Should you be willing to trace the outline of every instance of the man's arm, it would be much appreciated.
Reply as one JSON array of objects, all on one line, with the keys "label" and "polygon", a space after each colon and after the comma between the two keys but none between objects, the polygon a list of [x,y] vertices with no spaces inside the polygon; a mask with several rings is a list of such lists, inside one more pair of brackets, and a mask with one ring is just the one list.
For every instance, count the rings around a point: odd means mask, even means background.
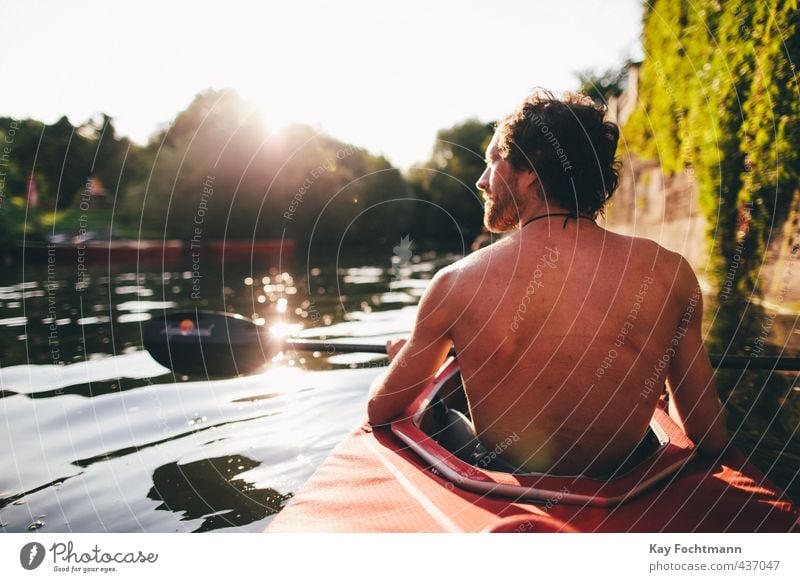
[{"label": "man's arm", "polygon": [[702,297],[696,276],[687,262],[681,258],[677,284],[684,308],[674,336],[668,349],[673,349],[667,380],[667,388],[670,395],[669,414],[698,447],[698,451],[705,454],[717,454],[723,449],[728,440],[723,409],[718,397],[711,364],[703,343],[701,326],[703,313]]},{"label": "man's arm", "polygon": [[437,273],[420,302],[415,325],[410,338],[391,361],[387,371],[376,379],[371,386],[368,407],[369,420],[374,425],[388,423],[399,415],[411,404],[430,381],[445,359],[451,345],[450,329],[453,319],[453,280],[457,275],[445,269]]}]

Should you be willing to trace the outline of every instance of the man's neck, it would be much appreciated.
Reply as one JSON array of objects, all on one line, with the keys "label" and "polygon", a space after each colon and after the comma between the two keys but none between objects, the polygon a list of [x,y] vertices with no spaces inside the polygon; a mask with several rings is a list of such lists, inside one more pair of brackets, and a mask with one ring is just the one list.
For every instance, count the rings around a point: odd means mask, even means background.
[{"label": "man's neck", "polygon": [[530,220],[540,216],[552,215],[556,214],[561,215],[570,214],[574,214],[574,211],[549,203],[544,200],[538,198],[527,205],[522,213],[516,229],[520,229]]}]

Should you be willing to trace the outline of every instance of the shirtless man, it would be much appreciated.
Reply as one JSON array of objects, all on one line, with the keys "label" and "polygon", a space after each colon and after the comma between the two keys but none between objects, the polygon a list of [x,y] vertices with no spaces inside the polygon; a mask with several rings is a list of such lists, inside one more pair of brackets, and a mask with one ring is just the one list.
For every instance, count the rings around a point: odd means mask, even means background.
[{"label": "shirtless man", "polygon": [[603,120],[604,112],[585,97],[569,94],[560,101],[549,94],[535,94],[499,125],[486,153],[486,169],[476,185],[484,194],[484,223],[491,232],[512,232],[509,236],[456,262],[436,274],[422,299],[411,338],[387,343],[391,365],[372,385],[367,413],[374,426],[398,417],[435,375],[453,344],[457,352],[475,431],[485,448],[513,441],[501,454],[504,460],[524,470],[571,474],[600,474],[618,467],[642,439],[665,384],[670,397],[669,413],[704,454],[721,452],[727,440],[723,414],[701,335],[702,299],[696,277],[685,259],[649,240],[611,233],[594,222],[616,187],[619,167],[614,158],[618,137],[618,127]]}]

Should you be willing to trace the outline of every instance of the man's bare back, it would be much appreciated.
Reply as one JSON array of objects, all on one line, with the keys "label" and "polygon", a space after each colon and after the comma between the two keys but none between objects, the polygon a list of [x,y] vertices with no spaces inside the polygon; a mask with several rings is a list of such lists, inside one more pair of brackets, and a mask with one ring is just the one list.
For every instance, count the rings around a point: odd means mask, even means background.
[{"label": "man's bare back", "polygon": [[[478,252],[450,267],[453,286],[447,301],[456,307],[452,333],[477,434],[488,449],[513,437],[503,458],[527,470],[563,473],[600,472],[617,467],[642,440],[667,375],[653,366],[666,352],[685,311],[676,289],[681,271],[682,259],[652,242],[611,233],[588,221],[571,219],[563,229],[561,217],[534,222],[503,241]],[[650,390],[645,390],[645,382],[651,376],[655,378]]]},{"label": "man's bare back", "polygon": [[665,385],[670,395],[670,414],[704,452],[719,452],[726,440],[724,421],[701,331],[702,299],[696,277],[684,258],[648,240],[613,234],[593,222],[616,186],[617,172],[614,157],[618,134],[614,125],[603,121],[600,109],[583,99],[559,101],[548,96],[529,100],[497,130],[486,152],[486,169],[476,185],[484,194],[484,223],[492,232],[511,232],[510,236],[463,259],[436,274],[420,304],[414,330],[408,342],[389,343],[390,369],[372,385],[368,414],[373,423],[387,422],[401,414],[430,380],[453,344],[456,348],[477,437],[490,449],[503,442],[501,457],[522,469],[567,474],[601,474],[617,468],[641,441]]}]

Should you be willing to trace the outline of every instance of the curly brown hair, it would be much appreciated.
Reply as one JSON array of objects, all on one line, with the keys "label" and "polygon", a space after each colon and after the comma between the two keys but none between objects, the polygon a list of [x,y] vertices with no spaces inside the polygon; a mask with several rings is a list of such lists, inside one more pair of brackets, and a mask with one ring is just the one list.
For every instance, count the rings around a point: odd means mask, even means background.
[{"label": "curly brown hair", "polygon": [[563,208],[595,217],[601,212],[617,187],[621,164],[615,157],[619,133],[617,125],[605,120],[605,108],[583,95],[568,93],[559,99],[549,92],[537,89],[513,113],[498,124],[498,149],[502,158],[508,161],[517,170],[534,171],[537,175],[545,197]]}]

